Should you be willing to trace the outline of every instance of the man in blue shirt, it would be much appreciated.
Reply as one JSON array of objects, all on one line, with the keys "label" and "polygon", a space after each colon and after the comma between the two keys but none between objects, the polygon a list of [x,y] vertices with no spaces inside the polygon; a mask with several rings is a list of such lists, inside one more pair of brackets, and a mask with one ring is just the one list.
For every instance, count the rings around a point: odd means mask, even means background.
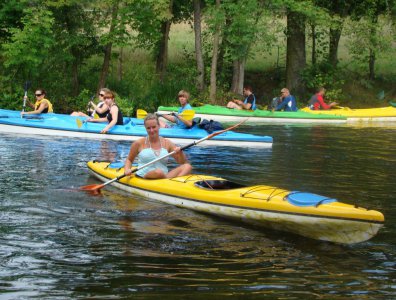
[{"label": "man in blue shirt", "polygon": [[227,107],[228,108],[243,110],[255,110],[256,108],[256,98],[252,91],[252,87],[247,85],[243,88],[243,95],[247,98],[243,101],[237,99],[231,100],[233,101],[228,102]]},{"label": "man in blue shirt", "polygon": [[290,92],[287,88],[283,88],[281,91],[281,96],[282,102],[276,106],[275,110],[278,111],[279,111],[283,109],[285,111],[295,111],[299,110],[297,108],[296,101],[294,96],[290,94]]}]

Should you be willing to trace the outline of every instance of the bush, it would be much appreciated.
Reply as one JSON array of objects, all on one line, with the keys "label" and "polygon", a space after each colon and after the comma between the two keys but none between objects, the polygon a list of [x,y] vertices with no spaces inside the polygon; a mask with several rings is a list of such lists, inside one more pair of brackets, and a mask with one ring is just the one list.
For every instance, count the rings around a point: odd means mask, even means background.
[{"label": "bush", "polygon": [[317,64],[306,67],[302,74],[303,79],[307,88],[310,94],[305,96],[309,99],[311,94],[315,93],[317,89],[322,86],[326,88],[326,98],[329,100],[338,100],[342,98],[342,87],[345,81],[341,77],[341,71],[330,64],[326,62],[324,62]]}]

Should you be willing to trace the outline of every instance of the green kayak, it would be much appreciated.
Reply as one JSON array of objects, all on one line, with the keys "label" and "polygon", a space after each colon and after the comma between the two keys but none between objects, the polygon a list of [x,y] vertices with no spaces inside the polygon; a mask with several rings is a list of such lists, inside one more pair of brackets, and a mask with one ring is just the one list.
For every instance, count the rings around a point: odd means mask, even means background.
[{"label": "green kayak", "polygon": [[[211,119],[225,123],[229,123],[238,122],[249,117],[247,122],[251,124],[260,123],[272,123],[277,122],[282,123],[346,123],[347,117],[335,115],[317,114],[317,115],[302,111],[292,112],[279,111],[259,110],[252,111],[232,109],[221,106],[210,105],[208,104],[203,106],[193,107],[196,117],[200,117],[204,119]],[[158,109],[158,113],[166,113],[178,111],[178,107],[160,106]]]}]

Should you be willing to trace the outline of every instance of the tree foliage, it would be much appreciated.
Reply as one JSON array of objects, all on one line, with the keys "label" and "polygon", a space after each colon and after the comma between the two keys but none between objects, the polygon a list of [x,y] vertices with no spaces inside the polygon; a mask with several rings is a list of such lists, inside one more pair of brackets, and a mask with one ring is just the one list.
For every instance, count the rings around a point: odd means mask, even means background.
[{"label": "tree foliage", "polygon": [[[193,8],[197,1],[182,0],[5,0],[0,3],[0,88],[4,99],[20,92],[24,82],[30,79],[35,87],[41,86],[49,90],[51,95],[61,102],[63,111],[73,110],[85,96],[95,93],[98,85],[104,85],[117,90],[131,100],[120,103],[134,103],[140,99],[150,107],[170,101],[177,90],[182,88],[200,92],[200,96],[215,99],[225,97],[229,91],[240,92],[242,84],[246,81],[245,70],[246,60],[255,59],[257,52],[269,52],[274,45],[280,48],[281,61],[277,61],[278,71],[283,73],[279,77],[279,87],[290,83],[297,92],[307,87],[309,93],[317,84],[324,84],[331,95],[331,88],[338,92],[343,81],[335,76],[340,73],[338,55],[339,42],[343,37],[348,39],[347,57],[354,63],[361,66],[360,72],[368,75],[368,80],[374,80],[377,60],[390,53],[395,42],[396,0],[222,0],[217,3],[212,0],[201,0],[202,60],[199,65],[202,70],[198,71],[193,49],[184,48],[181,62],[169,64],[167,58],[169,31],[163,30],[165,23],[168,29],[181,22],[193,24]],[[164,71],[161,82],[155,67],[160,63]],[[287,28],[286,20],[288,16],[296,17],[292,26]],[[311,50],[311,60],[307,60],[304,53]],[[294,26],[301,29],[298,35],[293,34]],[[198,73],[201,77],[199,84],[195,81]],[[263,73],[268,70],[254,70]]]}]

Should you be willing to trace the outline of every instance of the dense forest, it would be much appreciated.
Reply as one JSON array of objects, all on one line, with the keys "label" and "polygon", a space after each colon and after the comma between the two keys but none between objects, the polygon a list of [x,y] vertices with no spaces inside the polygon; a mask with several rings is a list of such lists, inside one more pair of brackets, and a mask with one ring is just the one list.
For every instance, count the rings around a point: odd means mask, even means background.
[{"label": "dense forest", "polygon": [[[48,97],[54,104],[56,112],[66,113],[79,109],[85,109],[88,101],[100,87],[108,87],[118,94],[117,101],[126,115],[132,115],[137,108],[155,110],[158,105],[176,104],[175,96],[181,88],[191,91],[193,104],[204,103],[222,104],[232,96],[242,93],[243,84],[253,85],[263,107],[283,86],[289,88],[303,106],[309,95],[320,85],[328,89],[327,97],[362,106],[380,106],[395,96],[395,64],[396,0],[386,0],[170,0],[3,0],[0,4],[0,104],[2,108],[20,109],[25,86],[30,86],[29,93],[39,87],[46,89]],[[362,97],[365,92],[369,95],[365,101],[353,102],[358,97]]]}]

